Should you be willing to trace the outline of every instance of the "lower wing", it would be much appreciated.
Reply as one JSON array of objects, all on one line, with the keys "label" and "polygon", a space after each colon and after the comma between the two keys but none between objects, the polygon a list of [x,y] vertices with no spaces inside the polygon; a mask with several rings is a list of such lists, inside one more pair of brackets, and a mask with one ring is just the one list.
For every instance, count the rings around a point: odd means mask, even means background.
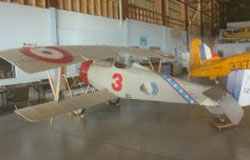
[{"label": "lower wing", "polygon": [[65,99],[59,102],[51,102],[34,106],[32,106],[21,109],[16,110],[15,113],[16,113],[25,119],[29,121],[35,122],[39,121],[59,115],[74,111],[80,109],[89,107],[112,100],[118,97],[115,96],[115,95],[105,90],[101,90],[103,91],[97,91],[93,93],[77,96],[70,98]]}]

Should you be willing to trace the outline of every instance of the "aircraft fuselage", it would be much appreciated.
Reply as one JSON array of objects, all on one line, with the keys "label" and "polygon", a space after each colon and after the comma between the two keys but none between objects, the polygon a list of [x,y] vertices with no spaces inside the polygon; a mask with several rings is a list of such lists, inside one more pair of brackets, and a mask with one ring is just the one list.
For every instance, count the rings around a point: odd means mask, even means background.
[{"label": "aircraft fuselage", "polygon": [[231,71],[235,70],[250,69],[250,53],[248,52],[243,54],[232,56],[227,58],[215,59],[207,60],[202,62],[201,65],[194,68],[192,70],[190,73],[191,76],[198,77],[208,77],[212,79],[216,78],[217,77],[221,77],[228,76]]},{"label": "aircraft fuselage", "polygon": [[80,69],[80,75],[81,79],[85,81],[92,85],[99,90],[107,90],[117,96],[117,97],[129,99],[138,99],[143,100],[160,101],[171,102],[188,103],[195,104],[195,102],[192,98],[172,77],[168,76],[162,76],[138,64],[134,63],[130,66],[121,66],[113,64],[109,62],[104,61],[95,63],[91,63],[88,61],[82,63],[82,69]]}]

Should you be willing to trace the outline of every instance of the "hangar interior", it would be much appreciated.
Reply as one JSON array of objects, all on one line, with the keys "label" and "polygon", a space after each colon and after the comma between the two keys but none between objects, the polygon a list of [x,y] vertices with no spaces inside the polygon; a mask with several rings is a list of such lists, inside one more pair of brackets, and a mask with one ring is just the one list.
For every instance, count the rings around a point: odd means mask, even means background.
[{"label": "hangar interior", "polygon": [[[217,1],[209,1],[209,6],[205,0],[201,4],[191,3],[185,5],[184,1],[173,0],[167,1],[125,1],[123,5],[124,9],[120,13],[118,0],[97,1],[93,0],[87,1],[47,1],[43,0],[25,1],[7,1],[12,3],[1,2],[1,9],[2,13],[0,18],[2,23],[1,30],[1,42],[0,46],[1,50],[26,46],[72,45],[107,45],[124,46],[145,48],[158,49],[171,54],[182,51],[187,51],[189,44],[193,36],[203,37],[208,41],[212,41],[213,37],[224,21],[219,19],[223,18],[222,9],[217,9],[224,7]],[[0,84],[5,86],[22,83],[21,85],[43,80],[47,78],[46,73],[41,73],[33,75],[26,74],[17,68],[8,66],[4,71]],[[79,65],[73,65],[69,67],[67,74],[71,77],[78,76],[78,71]]]},{"label": "hangar interior", "polygon": [[[96,50],[95,56],[105,57],[105,46],[124,47],[125,56],[119,59],[107,60],[112,62],[118,71],[127,67],[120,64],[116,64],[116,60],[127,63],[136,62],[146,70],[162,75],[167,85],[172,85],[172,89],[186,100],[202,90],[220,83],[223,85],[222,89],[217,88],[206,94],[225,97],[229,94],[236,99],[238,104],[234,105],[248,104],[250,99],[250,75],[248,71],[240,73],[235,71],[250,69],[250,57],[242,57],[230,61],[230,57],[235,57],[243,53],[250,56],[250,3],[246,0],[0,0],[0,125],[0,159],[110,159],[191,159],[225,159],[240,160],[249,159],[250,142],[248,138],[249,128],[249,110],[246,106],[238,112],[227,101],[228,109],[223,116],[231,116],[233,112],[239,114],[244,110],[244,116],[239,124],[235,125],[233,117],[230,123],[224,123],[225,120],[211,115],[203,103],[195,107],[191,104],[180,104],[178,100],[167,102],[163,100],[153,101],[164,86],[158,85],[157,80],[137,86],[132,82],[124,86],[128,87],[130,91],[137,87],[146,96],[141,98],[139,93],[137,99],[129,94],[125,94],[125,98],[118,96],[118,100],[98,104],[99,99],[93,94],[101,89],[94,87],[97,82],[106,83],[104,79],[105,73],[98,72],[92,76],[96,83],[84,84],[81,75],[83,63],[74,63],[57,68],[50,68],[29,73],[25,71],[47,66],[35,59],[30,66],[22,68],[22,64],[26,63],[27,59],[15,57],[13,48],[31,49],[29,53],[44,46],[63,46],[53,50],[61,53],[64,46],[103,46],[103,49]],[[64,103],[63,99],[86,94],[91,93],[86,99],[97,105],[90,108],[79,110],[81,106],[77,106],[78,111],[62,115],[39,122],[31,122],[24,120],[22,115],[14,114],[16,110],[47,104],[59,105]],[[191,43],[198,38],[210,48],[212,62],[204,63],[205,66],[222,63],[222,67],[226,66],[222,61],[226,59],[230,66],[230,75],[225,75],[220,79],[214,79],[213,75],[227,70],[211,70],[213,76],[191,77],[199,72],[190,72],[195,67],[191,66],[192,52],[193,50]],[[165,58],[150,58],[146,59],[126,55],[130,49],[137,53],[137,49],[152,54],[162,54]],[[221,61],[213,61],[213,52],[222,57]],[[92,58],[84,57],[84,52],[81,60],[89,62]],[[51,50],[40,50],[44,54],[51,55]],[[167,91],[164,97],[171,97],[172,92]],[[8,52],[10,56],[2,56],[1,51]],[[143,79],[143,75],[138,72],[137,79]],[[15,59],[21,62],[15,63],[10,60]],[[184,81],[175,81],[175,77]],[[74,102],[67,102],[67,107]],[[225,102],[220,99],[217,104]],[[203,85],[199,89],[196,84]],[[151,94],[152,98],[144,98]],[[204,58],[201,52],[200,59]],[[137,67],[131,64],[130,68]],[[32,116],[36,117],[35,110]],[[237,89],[238,83],[242,84]],[[203,69],[209,72],[209,68]],[[55,112],[48,109],[44,114],[48,111]],[[72,51],[77,52],[73,47]]]}]

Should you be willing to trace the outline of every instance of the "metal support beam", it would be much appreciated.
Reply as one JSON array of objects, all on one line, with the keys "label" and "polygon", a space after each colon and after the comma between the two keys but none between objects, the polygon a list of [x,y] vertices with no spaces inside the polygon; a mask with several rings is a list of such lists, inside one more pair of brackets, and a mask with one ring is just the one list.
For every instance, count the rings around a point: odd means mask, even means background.
[{"label": "metal support beam", "polygon": [[203,41],[204,39],[204,27],[203,23],[204,25],[203,18],[203,7],[202,3],[203,5],[203,0],[200,0],[200,5],[199,3],[200,7],[200,12],[201,10],[200,15],[200,31],[202,39]]},{"label": "metal support beam", "polygon": [[161,0],[161,9],[162,21],[162,25],[166,25],[166,18],[165,20],[166,14],[166,5],[165,0]]},{"label": "metal support beam", "polygon": [[119,0],[119,15],[120,25],[122,25],[123,19],[123,5],[122,0]]},{"label": "metal support beam", "polygon": [[214,35],[214,0],[211,0],[211,34]]},{"label": "metal support beam", "polygon": [[184,0],[185,4],[184,2],[185,7],[184,5],[185,11],[185,23],[186,37],[187,48],[189,51],[189,21],[188,6],[188,0]]},{"label": "metal support beam", "polygon": [[56,0],[46,0],[46,8],[56,8]]},{"label": "metal support beam", "polygon": [[220,14],[221,18],[220,17],[221,26],[219,27],[226,28],[226,18],[225,20],[226,16],[226,7],[224,3],[222,4],[221,5],[221,9],[222,7],[221,12],[221,16]]},{"label": "metal support beam", "polygon": [[122,0],[122,18],[124,21],[127,17],[128,19],[128,4],[129,6],[128,0]]}]

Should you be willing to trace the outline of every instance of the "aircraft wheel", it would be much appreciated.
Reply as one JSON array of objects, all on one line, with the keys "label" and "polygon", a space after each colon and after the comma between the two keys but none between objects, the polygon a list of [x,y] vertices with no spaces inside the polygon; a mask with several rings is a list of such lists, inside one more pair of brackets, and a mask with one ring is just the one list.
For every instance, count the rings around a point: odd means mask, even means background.
[{"label": "aircraft wheel", "polygon": [[73,115],[78,116],[83,119],[85,116],[85,114],[86,108],[82,108],[84,109],[77,110],[73,112]]},{"label": "aircraft wheel", "polygon": [[107,103],[110,105],[114,105],[118,106],[122,103],[120,103],[120,98],[116,98],[118,99],[111,100]]}]

